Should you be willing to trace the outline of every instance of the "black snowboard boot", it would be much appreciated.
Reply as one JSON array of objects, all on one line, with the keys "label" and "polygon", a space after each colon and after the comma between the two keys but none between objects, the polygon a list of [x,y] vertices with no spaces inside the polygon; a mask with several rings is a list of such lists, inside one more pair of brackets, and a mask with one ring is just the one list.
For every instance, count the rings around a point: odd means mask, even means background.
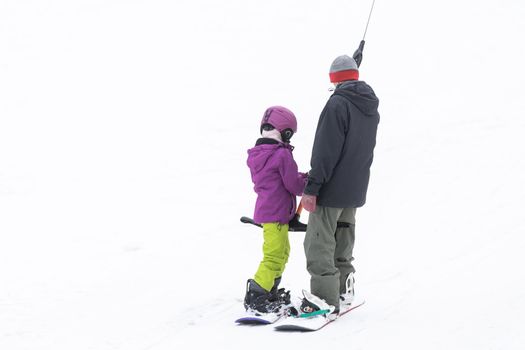
[{"label": "black snowboard boot", "polygon": [[281,280],[281,277],[279,277],[274,280],[274,285],[270,291],[269,301],[274,302],[278,302],[285,306],[287,306],[291,304],[290,295],[290,291],[288,291],[284,288],[278,288],[279,285]]},{"label": "black snowboard boot", "polygon": [[247,284],[246,293],[244,301],[244,306],[247,311],[254,311],[258,313],[273,313],[280,312],[282,303],[275,297],[276,293],[272,299],[272,293],[267,291],[258,284],[252,279],[248,279]]}]

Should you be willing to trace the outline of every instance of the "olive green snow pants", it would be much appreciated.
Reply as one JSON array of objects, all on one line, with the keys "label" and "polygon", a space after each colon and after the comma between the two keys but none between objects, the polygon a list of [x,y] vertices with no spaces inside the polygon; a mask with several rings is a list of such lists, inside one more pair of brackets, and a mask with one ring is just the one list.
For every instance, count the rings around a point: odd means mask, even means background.
[{"label": "olive green snow pants", "polygon": [[[304,242],[304,246],[308,271],[311,277],[310,284],[311,293],[323,299],[329,304],[339,309],[340,294],[345,293],[345,283],[349,273],[355,272],[352,262],[355,237],[355,220],[356,208],[334,208],[317,206],[316,211],[309,214],[308,224]],[[350,223],[349,227],[336,228],[338,222]]]},{"label": "olive green snow pants", "polygon": [[257,272],[255,273],[254,280],[263,288],[269,292],[272,288],[276,279],[280,277],[284,271],[290,252],[290,245],[288,235],[289,224],[269,223],[265,223],[263,226],[264,241],[263,246],[263,259],[260,263]]}]

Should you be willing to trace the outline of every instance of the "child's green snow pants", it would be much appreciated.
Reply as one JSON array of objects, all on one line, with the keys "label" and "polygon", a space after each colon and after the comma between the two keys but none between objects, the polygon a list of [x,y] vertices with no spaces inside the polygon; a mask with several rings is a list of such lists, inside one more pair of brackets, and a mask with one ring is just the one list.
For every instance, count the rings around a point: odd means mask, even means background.
[{"label": "child's green snow pants", "polygon": [[263,245],[263,258],[255,275],[254,280],[263,288],[268,291],[270,291],[274,285],[274,281],[282,275],[290,253],[290,245],[288,235],[289,224],[271,223],[262,223],[263,229],[264,242]]}]

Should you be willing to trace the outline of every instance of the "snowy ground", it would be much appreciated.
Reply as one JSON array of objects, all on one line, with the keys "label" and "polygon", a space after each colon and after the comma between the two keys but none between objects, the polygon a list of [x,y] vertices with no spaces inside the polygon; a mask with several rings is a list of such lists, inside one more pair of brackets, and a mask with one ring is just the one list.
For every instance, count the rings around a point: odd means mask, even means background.
[{"label": "snowy ground", "polygon": [[[294,138],[295,157],[302,170],[307,170],[317,117],[329,95],[327,69],[336,55],[353,52],[362,37],[370,1],[194,1],[96,0],[57,1],[3,0],[0,4],[0,349],[106,350],[181,349],[191,346],[215,349],[340,346],[356,349],[524,349],[525,314],[525,221],[525,150],[523,110],[525,6],[522,1],[377,1],[367,37],[361,77],[373,86],[380,99],[381,122],[367,205],[358,211],[356,258],[358,292],[367,299],[367,305],[315,334],[281,334],[267,328],[239,327],[232,323],[242,309],[245,280],[253,274],[260,258],[261,236],[258,229],[241,224],[238,217],[252,214],[254,197],[245,161],[246,151],[258,136],[258,122],[266,106],[282,104],[293,110],[299,118],[299,131]],[[291,233],[292,251],[284,282],[296,294],[309,285],[302,248],[303,233]]]}]

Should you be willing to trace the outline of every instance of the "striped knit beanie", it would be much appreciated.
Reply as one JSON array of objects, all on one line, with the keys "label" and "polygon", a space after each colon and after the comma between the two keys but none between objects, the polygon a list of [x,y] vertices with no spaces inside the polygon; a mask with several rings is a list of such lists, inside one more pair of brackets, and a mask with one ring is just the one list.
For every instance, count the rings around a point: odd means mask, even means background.
[{"label": "striped knit beanie", "polygon": [[332,83],[338,83],[343,81],[352,80],[359,80],[359,75],[358,66],[353,58],[346,55],[341,55],[334,60],[330,68],[329,76]]}]

